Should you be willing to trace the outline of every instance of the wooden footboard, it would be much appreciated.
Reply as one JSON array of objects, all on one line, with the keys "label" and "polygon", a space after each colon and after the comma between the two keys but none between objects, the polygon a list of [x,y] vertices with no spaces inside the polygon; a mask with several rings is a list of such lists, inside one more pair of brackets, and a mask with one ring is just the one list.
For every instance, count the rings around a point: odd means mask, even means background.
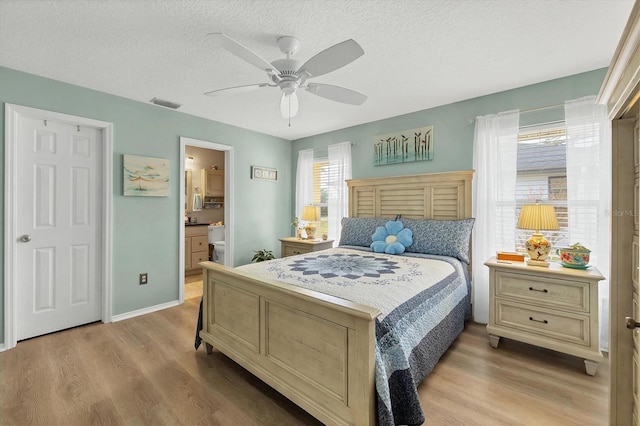
[{"label": "wooden footboard", "polygon": [[376,423],[375,408],[375,318],[381,313],[377,309],[272,280],[258,279],[240,271],[211,262],[203,262],[204,280],[203,330],[199,333],[202,339],[235,361],[324,423],[340,425],[372,425]]}]

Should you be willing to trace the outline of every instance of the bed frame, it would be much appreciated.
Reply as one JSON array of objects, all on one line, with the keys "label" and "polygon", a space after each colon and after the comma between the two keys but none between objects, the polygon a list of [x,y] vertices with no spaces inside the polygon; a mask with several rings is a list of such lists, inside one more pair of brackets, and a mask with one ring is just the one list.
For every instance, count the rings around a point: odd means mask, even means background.
[{"label": "bed frame", "polygon": [[[377,309],[273,280],[258,279],[246,273],[211,262],[203,262],[204,276],[203,328],[200,332],[208,353],[215,347],[325,424],[346,425],[374,425],[376,421],[375,364],[375,318],[381,313]],[[421,175],[348,180],[350,217],[394,217],[399,214],[405,217],[420,219],[461,219],[471,217],[471,183],[473,171],[464,171]]]}]

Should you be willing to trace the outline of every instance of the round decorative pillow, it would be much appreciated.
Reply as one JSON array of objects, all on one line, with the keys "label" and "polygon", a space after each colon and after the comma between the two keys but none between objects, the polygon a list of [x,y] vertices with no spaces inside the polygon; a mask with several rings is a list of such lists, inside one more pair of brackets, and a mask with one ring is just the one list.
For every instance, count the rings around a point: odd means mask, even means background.
[{"label": "round decorative pillow", "polygon": [[370,246],[373,251],[377,253],[400,254],[404,252],[406,247],[413,244],[413,234],[411,230],[405,227],[401,221],[388,221],[385,225],[377,227],[372,237],[373,242]]}]

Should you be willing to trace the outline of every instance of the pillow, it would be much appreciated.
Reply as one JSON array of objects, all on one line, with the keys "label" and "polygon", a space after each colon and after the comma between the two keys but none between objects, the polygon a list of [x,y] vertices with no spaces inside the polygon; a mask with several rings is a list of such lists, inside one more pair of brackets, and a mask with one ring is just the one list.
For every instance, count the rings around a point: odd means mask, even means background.
[{"label": "pillow", "polygon": [[385,225],[377,228],[372,237],[371,249],[377,253],[400,254],[405,251],[406,246],[410,246],[413,242],[412,237],[412,231],[404,226],[401,221],[388,221]]},{"label": "pillow", "polygon": [[384,226],[389,219],[379,218],[351,218],[343,217],[341,221],[342,227],[339,245],[343,246],[348,245],[353,246],[370,247],[372,240],[371,236],[379,226]]},{"label": "pillow", "polygon": [[459,220],[428,220],[407,219],[403,218],[404,225],[413,231],[413,244],[407,247],[407,252],[441,255],[455,257],[468,264],[470,260],[469,246],[475,218]]}]

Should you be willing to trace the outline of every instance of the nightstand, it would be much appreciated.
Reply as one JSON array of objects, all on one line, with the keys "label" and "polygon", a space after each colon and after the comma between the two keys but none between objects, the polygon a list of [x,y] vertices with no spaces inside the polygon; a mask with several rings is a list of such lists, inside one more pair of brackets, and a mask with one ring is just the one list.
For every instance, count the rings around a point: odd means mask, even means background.
[{"label": "nightstand", "polygon": [[333,247],[333,240],[305,240],[294,237],[286,237],[278,239],[281,241],[281,251],[282,257],[286,257],[306,253],[319,251]]},{"label": "nightstand", "polygon": [[599,346],[598,301],[598,281],[605,279],[594,266],[584,270],[565,268],[556,263],[551,263],[549,267],[528,266],[525,262],[504,262],[491,258],[485,264],[490,269],[489,314],[489,323],[487,329],[492,347],[497,348],[501,336],[579,357],[584,359],[586,373],[591,376],[595,375],[599,364],[603,359]]}]

